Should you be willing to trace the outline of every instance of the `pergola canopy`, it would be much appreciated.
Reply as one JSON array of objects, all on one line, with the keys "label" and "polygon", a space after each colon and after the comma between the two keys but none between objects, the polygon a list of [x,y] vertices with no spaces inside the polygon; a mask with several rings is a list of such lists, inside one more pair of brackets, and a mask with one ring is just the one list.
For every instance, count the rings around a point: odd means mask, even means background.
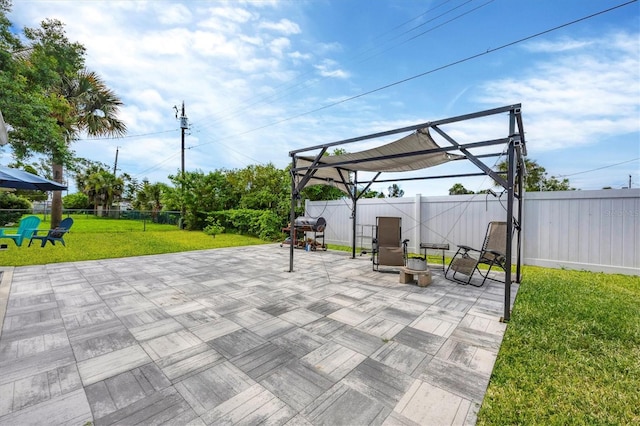
[{"label": "pergola canopy", "polygon": [[[454,160],[468,160],[480,169],[482,173],[433,176],[412,179],[428,179],[442,177],[455,177],[487,175],[504,188],[507,195],[507,244],[505,278],[505,320],[509,320],[511,274],[512,236],[517,232],[517,258],[516,281],[520,281],[520,239],[524,166],[523,156],[527,156],[520,104],[507,106],[425,123],[306,148],[289,152],[292,159],[292,192],[290,218],[292,225],[295,220],[295,200],[299,198],[301,190],[309,185],[325,184],[337,187],[352,199],[353,239],[352,256],[355,257],[356,213],[357,201],[363,192],[357,192],[357,171],[376,172],[375,177],[366,183],[365,191],[384,172],[402,172],[419,170],[439,165]],[[508,113],[508,131],[506,137],[460,144],[440,127],[443,125]],[[413,132],[393,142],[359,152],[339,155],[325,155],[330,147],[407,132]],[[481,160],[485,157],[504,155],[506,151],[507,173],[494,171]],[[430,130],[435,131],[450,146],[440,146],[431,138]],[[489,153],[477,154],[475,148],[496,147],[500,148]],[[290,247],[290,272],[293,272],[293,243]],[[518,200],[517,218],[514,215],[514,199]],[[318,150],[315,156],[299,154]],[[293,241],[294,226],[290,226],[291,241]]]},{"label": "pergola canopy", "polygon": [[306,156],[299,157],[297,164],[299,172],[306,169],[305,173],[296,173],[297,178],[297,184],[301,183],[302,175],[311,175],[305,186],[320,184],[334,186],[346,193],[350,193],[351,182],[349,172],[359,171],[376,172],[402,172],[418,170],[438,165],[463,156],[437,150],[440,148],[430,135],[428,128],[419,128],[412,133],[400,139],[378,147],[353,153],[319,157],[316,162],[316,157]]},{"label": "pergola canopy", "polygon": [[[349,188],[352,184],[349,173],[356,171],[379,172],[401,172],[418,170],[441,164],[463,156],[437,150],[440,148],[430,135],[428,128],[421,128],[400,139],[378,147],[353,153],[320,157],[314,165],[316,157],[306,156],[299,157],[297,164],[299,170],[306,170],[306,173],[297,173],[297,184],[305,174],[312,175],[305,185],[323,184],[337,187],[347,194],[351,193]],[[431,151],[425,154],[424,151]]]}]

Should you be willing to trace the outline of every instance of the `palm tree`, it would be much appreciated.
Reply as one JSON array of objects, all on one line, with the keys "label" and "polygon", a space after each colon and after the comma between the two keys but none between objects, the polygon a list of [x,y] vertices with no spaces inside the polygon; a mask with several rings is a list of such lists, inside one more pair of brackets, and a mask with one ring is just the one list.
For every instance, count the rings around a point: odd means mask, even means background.
[{"label": "palm tree", "polygon": [[114,201],[122,195],[124,188],[124,180],[114,175],[107,171],[102,170],[92,174],[86,179],[83,191],[94,205],[94,213],[97,214],[99,205],[105,210],[110,209]]},{"label": "palm tree", "polygon": [[[98,75],[94,72],[83,69],[71,78],[64,77],[60,86],[57,91],[60,100],[66,103],[66,108],[61,108],[56,115],[57,122],[63,132],[65,147],[57,147],[52,150],[52,168],[54,181],[63,182],[63,171],[64,155],[66,148],[84,132],[90,136],[123,136],[126,132],[126,126],[123,121],[118,119],[117,115],[122,102],[114,92],[110,90]],[[54,227],[58,225],[62,217],[62,196],[61,191],[53,191],[51,218],[51,226]]]}]

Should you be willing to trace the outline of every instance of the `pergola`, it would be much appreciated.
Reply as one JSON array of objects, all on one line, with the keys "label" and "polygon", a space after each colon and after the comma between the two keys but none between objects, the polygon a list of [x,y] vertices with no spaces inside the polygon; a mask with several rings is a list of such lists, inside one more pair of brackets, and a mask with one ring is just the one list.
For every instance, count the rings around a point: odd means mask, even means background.
[{"label": "pergola", "polygon": [[[507,229],[504,310],[504,320],[509,321],[510,314],[511,282],[521,282],[521,225],[524,167],[523,157],[527,155],[520,104],[507,106],[414,125],[291,151],[292,164],[290,172],[292,177],[290,223],[294,225],[296,201],[300,199],[300,192],[307,186],[319,184],[331,185],[343,191],[352,200],[352,258],[356,256],[356,221],[357,203],[362,194],[374,183],[430,179],[481,176],[488,175],[503,188],[507,196],[506,217]],[[469,142],[458,142],[441,128],[446,125],[484,118],[496,115],[505,115],[508,121],[505,136],[494,139]],[[479,169],[477,173],[449,174],[393,179],[380,179],[382,173],[414,171],[433,167],[450,161],[469,161]],[[340,155],[326,155],[329,148],[408,132],[412,133],[393,142],[359,152]],[[492,170],[483,159],[506,155],[507,172]],[[375,173],[373,179],[358,181],[358,171]],[[294,245],[290,244],[289,272],[293,272],[294,258]],[[437,133],[447,146],[440,146],[431,136],[431,132]],[[514,250],[516,255],[516,277],[512,280],[512,261]],[[291,241],[294,241],[294,226],[290,226]],[[362,191],[358,192],[358,185],[365,185]],[[513,244],[514,235],[516,240],[515,250]]]}]

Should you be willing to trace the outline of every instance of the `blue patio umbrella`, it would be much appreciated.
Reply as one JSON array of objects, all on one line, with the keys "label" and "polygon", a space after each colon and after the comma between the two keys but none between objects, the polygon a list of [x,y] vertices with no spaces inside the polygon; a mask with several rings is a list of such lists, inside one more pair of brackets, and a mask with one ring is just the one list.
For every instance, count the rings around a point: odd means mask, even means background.
[{"label": "blue patio umbrella", "polygon": [[66,190],[67,186],[18,169],[0,166],[0,187],[7,188],[11,188],[27,190],[56,191]]}]

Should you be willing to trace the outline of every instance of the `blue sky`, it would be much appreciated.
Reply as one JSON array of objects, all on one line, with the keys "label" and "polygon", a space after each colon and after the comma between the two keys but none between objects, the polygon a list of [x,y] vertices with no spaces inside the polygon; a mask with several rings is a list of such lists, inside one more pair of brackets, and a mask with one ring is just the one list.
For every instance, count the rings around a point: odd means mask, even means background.
[{"label": "blue sky", "polygon": [[[74,144],[77,155],[113,165],[118,148],[118,169],[141,180],[164,181],[181,168],[180,131],[173,107],[184,101],[191,128],[186,138],[186,170],[232,169],[270,162],[281,168],[288,164],[290,150],[521,102],[529,157],[545,167],[550,175],[567,176],[574,187],[584,190],[627,186],[631,174],[632,187],[640,187],[640,8],[637,2],[493,52],[499,47],[624,3],[624,1],[544,0],[422,0],[146,1],[130,0],[112,1],[16,0],[10,18],[18,29],[37,26],[44,18],[57,18],[66,24],[67,36],[87,47],[86,67],[100,74],[125,102],[120,115],[129,128],[129,136],[121,139],[81,140]],[[483,178],[399,182],[406,195],[445,195],[456,181],[475,191],[491,187],[490,180]],[[461,143],[506,136],[506,119],[450,130]],[[427,172],[405,174],[401,177],[476,171],[472,166],[446,165]],[[437,71],[433,70],[482,53],[487,54]],[[12,161],[7,149],[0,154],[2,165]],[[373,188],[387,193],[388,183]],[[365,146],[345,146],[353,152]]]}]

